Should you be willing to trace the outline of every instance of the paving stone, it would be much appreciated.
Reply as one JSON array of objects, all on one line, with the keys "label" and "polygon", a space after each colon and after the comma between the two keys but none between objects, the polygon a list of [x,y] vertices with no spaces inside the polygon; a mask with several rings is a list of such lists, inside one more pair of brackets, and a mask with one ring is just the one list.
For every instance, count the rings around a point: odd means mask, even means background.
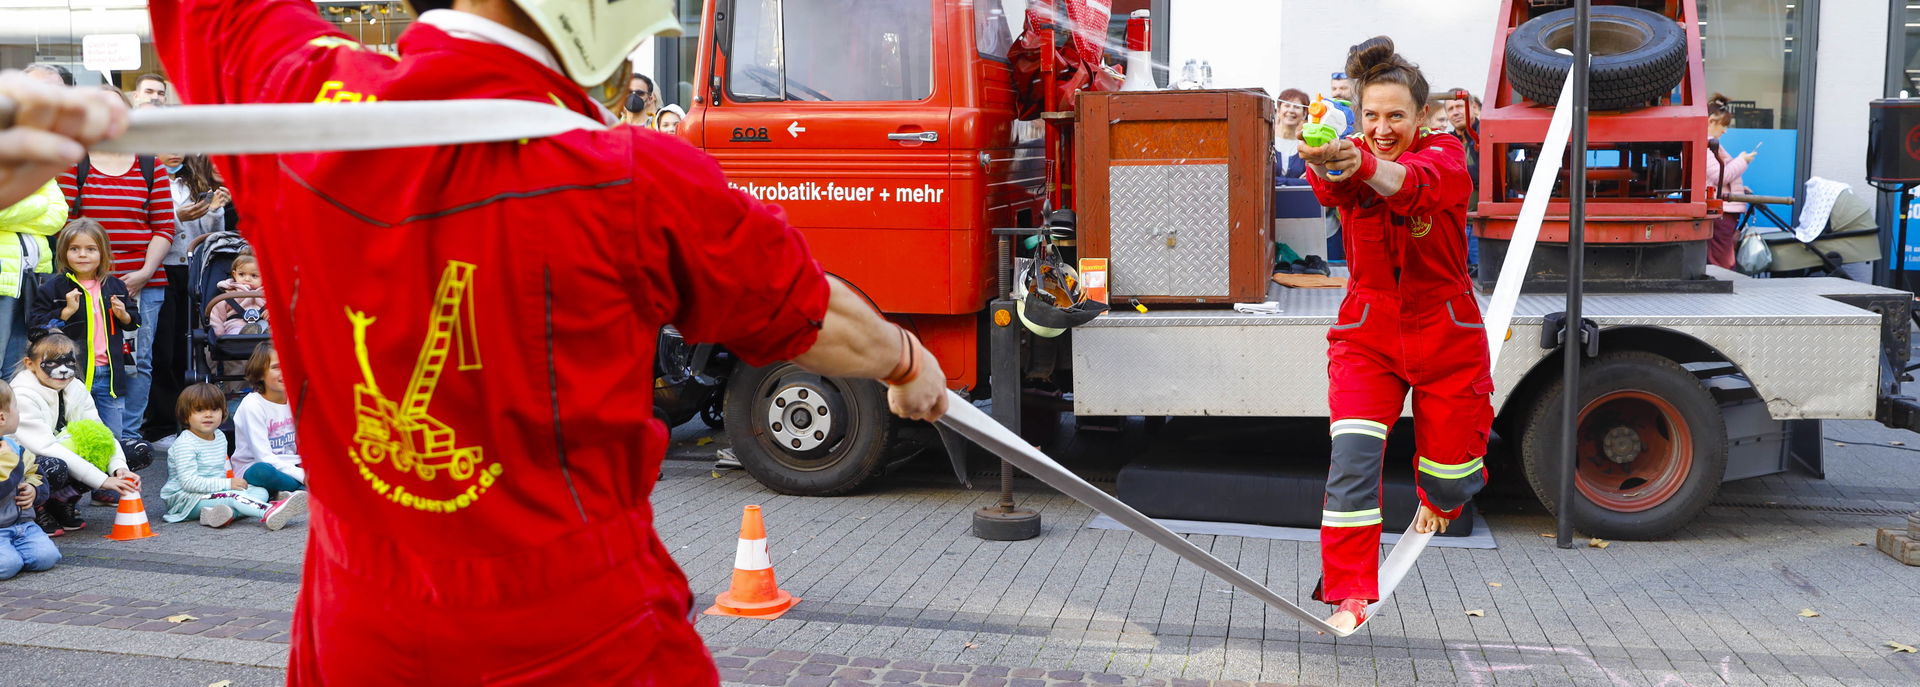
[{"label": "paving stone", "polygon": [[277,634],[275,630],[264,628],[252,628],[235,635],[235,639],[254,641],[263,641]]},{"label": "paving stone", "polygon": [[145,622],[137,619],[118,617],[113,618],[109,618],[98,625],[99,627],[115,629],[131,629]]},{"label": "paving stone", "polygon": [[748,657],[764,657],[770,655],[771,651],[766,649],[753,648],[749,647],[735,648],[732,653],[736,655]]},{"label": "paving stone", "polygon": [[983,676],[976,675],[967,679],[968,680],[964,683],[965,687],[1007,687],[1008,683],[1007,679],[1001,677]]},{"label": "paving stone", "polygon": [[113,619],[107,616],[95,615],[79,615],[66,620],[63,624],[75,626],[91,626],[100,625],[107,621]]},{"label": "paving stone", "polygon": [[923,680],[925,684],[932,685],[940,685],[947,686],[960,685],[964,679],[965,675],[957,673],[936,673],[928,673]]},{"label": "paving stone", "polygon": [[850,664],[857,667],[872,668],[885,668],[890,662],[886,659],[871,657],[856,657],[851,660]]},{"label": "paving stone", "polygon": [[789,676],[781,673],[765,671],[750,671],[744,681],[749,684],[757,685],[778,686],[785,685]]},{"label": "paving stone", "polygon": [[766,658],[754,662],[749,668],[753,670],[786,673],[793,673],[799,666],[799,664],[789,661]]},{"label": "paving stone", "polygon": [[917,682],[922,678],[922,673],[912,671],[898,670],[888,670],[879,677],[883,683],[912,683]]},{"label": "paving stone", "polygon": [[871,669],[858,667],[851,667],[847,668],[841,668],[835,671],[834,676],[855,680],[870,680],[874,679],[874,673]]},{"label": "paving stone", "polygon": [[824,676],[803,675],[791,678],[787,683],[787,687],[833,687],[835,681],[832,677]]},{"label": "paving stone", "polygon": [[843,665],[847,664],[849,659],[847,657],[833,654],[819,654],[817,653],[808,655],[806,661],[813,663],[835,665]]},{"label": "paving stone", "polygon": [[81,617],[77,614],[61,611],[55,611],[34,616],[28,621],[41,623],[56,624],[62,623],[74,618]]}]

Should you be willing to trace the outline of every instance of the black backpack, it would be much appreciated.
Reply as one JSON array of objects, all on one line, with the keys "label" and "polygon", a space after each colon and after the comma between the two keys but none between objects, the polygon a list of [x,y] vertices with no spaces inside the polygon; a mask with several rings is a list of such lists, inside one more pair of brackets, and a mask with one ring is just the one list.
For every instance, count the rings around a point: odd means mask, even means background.
[{"label": "black backpack", "polygon": [[[84,202],[84,189],[91,170],[90,159],[84,155],[77,165],[76,172],[76,183],[75,200],[70,214],[74,217],[79,217],[83,215]],[[154,189],[157,175],[157,162],[155,156],[149,155],[138,155],[136,159],[136,165],[140,170],[146,183],[149,199]]]}]

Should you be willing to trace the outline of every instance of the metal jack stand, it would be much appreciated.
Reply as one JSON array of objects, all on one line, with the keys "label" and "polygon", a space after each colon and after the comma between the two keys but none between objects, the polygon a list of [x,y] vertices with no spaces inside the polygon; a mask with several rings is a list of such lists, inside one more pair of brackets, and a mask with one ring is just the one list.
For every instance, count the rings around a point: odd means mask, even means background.
[{"label": "metal jack stand", "polygon": [[[999,295],[991,304],[990,372],[994,418],[1017,435],[1020,431],[1022,350],[1021,343],[1022,328],[1016,320],[1012,289],[1015,237],[1036,233],[1034,229],[994,229],[998,249]],[[1019,541],[1037,537],[1041,529],[1040,513],[1031,509],[1016,507],[1012,495],[1014,467],[1003,459],[1000,463],[1000,498],[994,506],[977,510],[973,515],[972,533],[979,538],[995,541]]]}]

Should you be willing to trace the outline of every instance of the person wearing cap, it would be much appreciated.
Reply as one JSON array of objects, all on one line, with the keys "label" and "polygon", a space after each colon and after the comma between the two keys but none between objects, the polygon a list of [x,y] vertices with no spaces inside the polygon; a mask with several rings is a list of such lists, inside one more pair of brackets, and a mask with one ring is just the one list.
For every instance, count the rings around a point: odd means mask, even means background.
[{"label": "person wearing cap", "polygon": [[[895,414],[934,420],[945,410],[947,375],[910,333],[884,320],[848,287],[827,278],[781,212],[729,187],[716,161],[680,140],[642,127],[617,126],[538,139],[370,151],[216,158],[242,210],[279,219],[242,227],[262,263],[281,367],[312,489],[310,535],[292,629],[288,684],[580,684],[715,685],[718,671],[689,620],[693,593],[654,528],[650,502],[669,434],[650,412],[656,332],[669,322],[692,341],[720,343],[749,365],[789,359],[820,375],[882,379]],[[322,19],[308,0],[151,0],[155,45],[185,104],[503,98],[550,104],[611,125],[613,117],[583,88],[609,80],[641,40],[678,25],[666,0],[413,0],[419,19],[398,39],[398,58],[361,46]]]},{"label": "person wearing cap", "polygon": [[[1480,99],[1463,88],[1455,88],[1447,92],[1444,111],[1452,126],[1452,134],[1460,140],[1465,151],[1467,167],[1475,192],[1469,196],[1468,207],[1469,214],[1477,210],[1478,188],[1480,181],[1478,156]],[[1477,241],[1470,229],[1467,234],[1468,260],[1469,269],[1477,274],[1478,260]]]},{"label": "person wearing cap", "polygon": [[1340,134],[1341,137],[1351,136],[1356,130],[1356,121],[1353,108],[1354,98],[1353,83],[1345,71],[1337,71],[1330,74],[1329,97],[1334,101],[1333,105],[1345,115],[1346,127]]}]

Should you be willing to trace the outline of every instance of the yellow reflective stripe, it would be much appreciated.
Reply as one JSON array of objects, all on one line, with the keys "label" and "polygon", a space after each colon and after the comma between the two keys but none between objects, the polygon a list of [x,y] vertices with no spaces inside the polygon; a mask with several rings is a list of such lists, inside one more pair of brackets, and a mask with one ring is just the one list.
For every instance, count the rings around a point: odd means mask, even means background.
[{"label": "yellow reflective stripe", "polygon": [[1357,511],[1329,511],[1323,510],[1323,520],[1322,525],[1326,527],[1362,527],[1383,523],[1380,508],[1374,508]]},{"label": "yellow reflective stripe", "polygon": [[1476,457],[1465,463],[1457,465],[1451,465],[1437,462],[1423,456],[1419,458],[1418,467],[1420,472],[1444,479],[1459,479],[1471,476],[1479,471],[1483,465],[1483,457]]},{"label": "yellow reflective stripe", "polygon": [[1343,419],[1331,423],[1330,432],[1331,436],[1339,436],[1345,434],[1361,434],[1386,439],[1390,427],[1383,423],[1361,419]]}]

